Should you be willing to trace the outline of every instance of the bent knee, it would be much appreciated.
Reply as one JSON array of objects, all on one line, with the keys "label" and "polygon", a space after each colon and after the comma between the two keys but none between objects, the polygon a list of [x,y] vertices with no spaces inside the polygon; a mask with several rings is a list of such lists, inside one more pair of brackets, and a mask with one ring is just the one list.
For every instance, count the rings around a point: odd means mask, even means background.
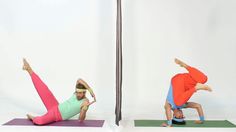
[{"label": "bent knee", "polygon": [[204,84],[205,83],[207,82],[208,78],[209,77],[205,76],[201,79],[200,83]]}]

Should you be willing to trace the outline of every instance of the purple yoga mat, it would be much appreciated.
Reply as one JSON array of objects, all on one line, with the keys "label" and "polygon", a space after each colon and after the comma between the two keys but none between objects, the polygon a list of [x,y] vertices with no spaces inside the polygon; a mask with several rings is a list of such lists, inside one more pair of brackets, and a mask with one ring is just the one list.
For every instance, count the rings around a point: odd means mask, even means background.
[{"label": "purple yoga mat", "polygon": [[[72,127],[103,127],[104,121],[105,120],[86,120],[82,122],[80,122],[77,120],[66,120],[64,121],[56,122],[49,124],[43,126],[55,126]],[[31,121],[27,119],[20,118],[16,118],[2,125],[9,125],[26,126],[38,126],[34,124],[33,125],[32,121]]]}]

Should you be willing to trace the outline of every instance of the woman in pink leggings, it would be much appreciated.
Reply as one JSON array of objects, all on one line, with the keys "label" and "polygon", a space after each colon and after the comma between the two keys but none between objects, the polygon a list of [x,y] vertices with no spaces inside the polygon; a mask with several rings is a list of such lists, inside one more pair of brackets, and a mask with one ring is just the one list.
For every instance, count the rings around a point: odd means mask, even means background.
[{"label": "woman in pink leggings", "polygon": [[[31,78],[36,90],[40,97],[43,103],[47,110],[47,113],[41,116],[37,116],[35,117],[31,115],[27,114],[28,119],[32,120],[33,123],[39,125],[43,125],[58,121],[67,120],[76,115],[79,114],[79,120],[82,121],[85,119],[87,110],[88,110],[88,107],[96,101],[95,95],[92,90],[86,82],[81,79],[77,80],[76,84],[76,88],[75,92],[69,99],[62,103],[59,103],[47,86],[40,78],[32,69],[29,64],[24,58],[23,61],[23,70],[26,70],[29,74]],[[91,95],[94,99],[94,101],[90,102],[89,101],[86,97],[86,93],[87,89],[89,91]]]}]

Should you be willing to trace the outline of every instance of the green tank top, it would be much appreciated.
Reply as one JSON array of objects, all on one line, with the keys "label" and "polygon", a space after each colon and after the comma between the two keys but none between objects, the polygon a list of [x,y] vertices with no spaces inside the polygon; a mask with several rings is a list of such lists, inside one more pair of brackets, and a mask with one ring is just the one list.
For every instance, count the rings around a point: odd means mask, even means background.
[{"label": "green tank top", "polygon": [[63,120],[66,120],[71,118],[76,115],[80,113],[82,103],[84,102],[84,99],[79,100],[77,99],[75,94],[73,94],[69,99],[64,102],[60,104],[59,105],[58,107],[61,114]]}]

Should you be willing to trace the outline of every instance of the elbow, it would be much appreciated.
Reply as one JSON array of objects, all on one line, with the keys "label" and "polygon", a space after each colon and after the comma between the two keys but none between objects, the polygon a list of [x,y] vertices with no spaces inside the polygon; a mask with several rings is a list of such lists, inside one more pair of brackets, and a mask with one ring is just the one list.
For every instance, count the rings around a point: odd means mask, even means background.
[{"label": "elbow", "polygon": [[169,104],[165,104],[164,107],[165,111],[166,110],[172,109],[171,108]]},{"label": "elbow", "polygon": [[200,82],[200,83],[204,84],[208,81],[208,77],[206,76],[204,76]]}]

